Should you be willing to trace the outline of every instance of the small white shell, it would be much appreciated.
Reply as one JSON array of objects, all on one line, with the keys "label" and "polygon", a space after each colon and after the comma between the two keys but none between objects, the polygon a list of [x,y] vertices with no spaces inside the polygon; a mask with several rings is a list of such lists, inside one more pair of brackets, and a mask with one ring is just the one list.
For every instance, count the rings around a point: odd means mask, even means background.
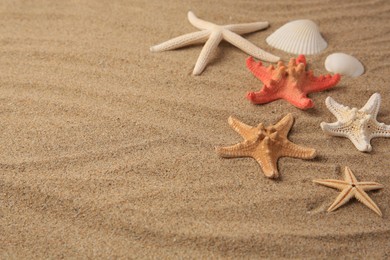
[{"label": "small white shell", "polygon": [[318,27],[313,21],[309,20],[296,20],[286,24],[281,27],[268,37],[267,36],[266,42],[273,47],[284,51],[289,53],[298,54],[303,54],[307,55],[319,53],[327,47],[327,42],[323,39],[321,35]]},{"label": "small white shell", "polygon": [[326,58],[325,62],[325,66],[326,70],[333,73],[337,73],[348,76],[355,77],[359,76],[364,73],[364,68],[361,62],[354,57],[344,53],[333,53]]}]

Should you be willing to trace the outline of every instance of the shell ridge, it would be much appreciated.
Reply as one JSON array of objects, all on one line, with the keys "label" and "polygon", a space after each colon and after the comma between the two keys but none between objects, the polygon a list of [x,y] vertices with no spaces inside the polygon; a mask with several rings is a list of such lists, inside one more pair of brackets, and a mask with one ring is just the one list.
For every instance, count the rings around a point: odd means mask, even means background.
[{"label": "shell ridge", "polygon": [[310,54],[308,55],[319,53],[327,47],[327,43],[323,38],[319,30],[319,28],[313,21],[309,20],[296,20],[287,23],[275,31],[274,33],[267,37],[266,41],[269,45],[273,47],[290,53],[297,54]]}]

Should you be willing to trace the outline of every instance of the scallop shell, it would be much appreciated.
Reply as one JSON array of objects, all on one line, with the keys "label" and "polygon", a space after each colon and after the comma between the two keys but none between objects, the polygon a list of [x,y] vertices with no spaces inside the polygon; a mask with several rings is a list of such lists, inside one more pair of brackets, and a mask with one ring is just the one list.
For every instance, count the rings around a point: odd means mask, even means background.
[{"label": "scallop shell", "polygon": [[350,55],[343,53],[333,53],[326,58],[325,63],[325,67],[327,71],[344,75],[355,77],[359,76],[364,73],[364,68],[361,62],[354,57]]},{"label": "scallop shell", "polygon": [[321,35],[318,27],[313,21],[309,20],[295,20],[284,25],[277,30],[266,39],[266,42],[271,46],[289,53],[298,54],[303,54],[307,55],[319,53],[327,47],[327,42],[323,39]]}]

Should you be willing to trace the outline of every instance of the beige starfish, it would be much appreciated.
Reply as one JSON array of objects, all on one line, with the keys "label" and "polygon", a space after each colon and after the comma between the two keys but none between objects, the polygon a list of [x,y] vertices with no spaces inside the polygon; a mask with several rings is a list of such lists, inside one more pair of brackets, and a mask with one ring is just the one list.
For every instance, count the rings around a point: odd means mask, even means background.
[{"label": "beige starfish", "polygon": [[366,191],[374,190],[383,188],[383,185],[375,182],[358,182],[356,178],[349,168],[345,166],[345,176],[344,181],[340,180],[329,179],[321,180],[313,180],[313,182],[329,187],[341,190],[341,192],[334,202],[327,211],[330,212],[335,210],[349,201],[353,196],[380,216],[382,216],[382,212],[371,198],[367,195]]},{"label": "beige starfish", "polygon": [[228,121],[232,128],[244,138],[244,141],[235,145],[224,147],[216,147],[216,152],[223,157],[252,157],[259,163],[265,175],[269,178],[277,178],[279,174],[277,168],[277,162],[280,157],[292,157],[306,159],[310,159],[315,157],[316,153],[315,149],[303,147],[295,144],[288,140],[287,136],[293,124],[294,120],[292,114],[288,114],[276,124],[266,127],[261,123],[254,127],[247,125],[232,117],[229,117]]},{"label": "beige starfish", "polygon": [[188,19],[192,25],[201,30],[201,31],[186,34],[172,39],[157,45],[150,47],[151,52],[157,52],[175,49],[192,44],[205,43],[196,63],[193,73],[194,75],[198,75],[202,73],[210,59],[211,55],[210,54],[214,52],[218,45],[223,39],[229,42],[233,45],[239,48],[250,55],[262,60],[272,62],[277,62],[280,58],[264,51],[240,36],[238,35],[249,33],[269,27],[269,22],[261,22],[238,24],[224,25],[222,26],[209,22],[197,18],[193,12],[189,11],[188,14]]}]

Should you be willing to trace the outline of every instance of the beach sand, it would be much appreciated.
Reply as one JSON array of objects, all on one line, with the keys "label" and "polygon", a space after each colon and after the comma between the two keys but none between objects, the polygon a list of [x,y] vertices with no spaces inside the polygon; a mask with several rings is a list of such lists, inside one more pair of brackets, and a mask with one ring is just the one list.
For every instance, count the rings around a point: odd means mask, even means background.
[{"label": "beach sand", "polygon": [[[125,1],[109,0],[54,1],[44,0],[25,1],[1,0],[0,8],[0,259],[76,258],[176,258],[235,257],[256,258],[386,258],[390,257],[390,138],[372,139],[373,151],[368,153],[359,152],[348,139],[326,136],[319,127],[321,122],[334,122],[335,118],[324,105],[327,95],[348,106],[361,108],[373,93],[380,92],[383,100],[377,121],[390,124],[390,1],[272,1]],[[315,102],[315,108],[303,111],[282,100],[263,105],[253,105],[245,99],[245,92],[259,90],[263,85],[245,67],[246,53],[225,42],[220,45],[211,62],[200,76],[192,76],[192,70],[203,45],[198,45],[160,53],[150,53],[149,47],[185,33],[197,31],[188,21],[186,15],[192,9],[198,17],[219,24],[270,21],[270,28],[244,36],[251,42],[287,61],[294,56],[266,45],[265,38],[288,21],[306,18],[316,22],[329,46],[320,54],[307,56],[308,67],[317,75],[327,73],[324,67],[325,58],[333,52],[345,52],[361,60],[367,71],[361,76],[356,78],[344,77],[334,89],[309,95]],[[250,158],[224,159],[217,156],[213,147],[234,144],[243,140],[227,124],[230,114],[251,125],[275,123],[289,112],[295,116],[295,123],[288,138],[298,144],[318,149],[318,157],[312,160],[285,158],[279,160],[280,179],[272,180],[265,177],[256,161]],[[343,179],[344,166],[349,166],[359,180],[380,182],[386,188],[368,193],[383,212],[383,219],[355,199],[332,213],[325,212],[339,193],[335,190],[312,183],[313,179]]]}]

